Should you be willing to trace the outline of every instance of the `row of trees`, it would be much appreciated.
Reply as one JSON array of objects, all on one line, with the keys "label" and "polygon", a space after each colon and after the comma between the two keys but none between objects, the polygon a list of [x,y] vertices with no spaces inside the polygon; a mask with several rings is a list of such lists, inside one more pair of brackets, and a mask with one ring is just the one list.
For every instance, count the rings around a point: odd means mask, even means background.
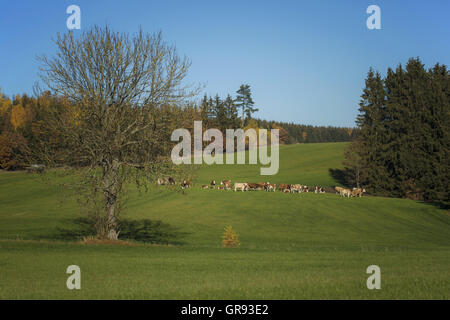
[{"label": "row of trees", "polygon": [[250,86],[242,84],[237,92],[237,96],[234,100],[229,94],[224,100],[217,95],[213,97],[205,95],[198,107],[201,117],[206,128],[218,128],[224,133],[226,129],[247,128],[280,129],[280,142],[284,144],[303,143],[334,142],[346,142],[355,140],[359,133],[359,129],[355,128],[345,127],[319,126],[305,125],[275,121],[270,121],[258,119],[253,119],[252,114],[260,109],[253,108],[254,104],[251,94]]},{"label": "row of trees", "polygon": [[[12,100],[0,93],[0,168],[8,170],[20,169],[33,163],[62,166],[82,166],[87,165],[87,161],[77,157],[73,157],[73,150],[68,147],[67,128],[79,127],[82,121],[79,105],[71,103],[68,99],[57,95],[52,95],[48,90],[33,97],[26,95],[16,95]],[[187,104],[183,107],[172,105],[162,105],[152,109],[148,113],[154,121],[153,126],[147,130],[153,132],[155,138],[158,142],[159,154],[170,154],[171,146],[170,137],[173,130],[180,127],[192,127],[193,120],[201,120],[198,110],[194,106]]]},{"label": "row of trees", "polygon": [[258,118],[257,122],[259,127],[264,128],[268,128],[276,126],[283,128],[286,132],[288,138],[286,143],[290,144],[297,143],[309,143],[332,142],[346,142],[355,140],[358,136],[359,132],[359,128],[343,127],[321,126],[304,125],[300,124],[273,121],[259,120]]},{"label": "row of trees", "polygon": [[409,60],[404,68],[401,64],[394,70],[389,68],[384,78],[377,72],[370,70],[365,81],[365,86],[361,99],[357,122],[361,135],[348,147],[345,164],[351,173],[349,182],[367,187],[374,194],[429,200],[449,201],[450,191],[450,73],[445,65],[437,64],[427,71],[419,58]]},{"label": "row of trees", "polygon": [[244,128],[252,118],[252,113],[259,111],[259,109],[254,107],[254,102],[252,98],[250,85],[246,84],[242,84],[236,92],[237,96],[234,100],[229,94],[224,100],[216,94],[215,98],[204,95],[199,107],[202,119],[207,128],[218,128],[224,132],[227,129]]},{"label": "row of trees", "polygon": [[[288,143],[288,132],[274,122],[268,122],[262,127],[260,121],[252,118],[252,114],[259,110],[253,107],[254,103],[251,96],[250,85],[241,85],[239,90],[236,92],[238,96],[234,99],[228,94],[226,98],[222,99],[217,95],[213,98],[206,95],[203,98],[199,106],[194,108],[197,110],[205,128],[217,128],[225,135],[227,129],[235,129],[242,128],[245,130],[250,128],[255,130],[258,135],[259,128],[270,129],[279,129],[280,144],[284,144]],[[224,141],[226,140],[224,135]]]},{"label": "row of trees", "polygon": [[[51,161],[58,165],[80,166],[86,164],[82,161],[74,161],[73,157],[67,154],[67,142],[63,132],[55,122],[55,119],[64,117],[69,123],[76,123],[80,121],[79,109],[66,98],[52,94],[47,91],[32,97],[25,94],[16,96],[11,99],[0,93],[0,168],[10,170],[19,169],[34,163],[47,163]],[[149,110],[155,122],[154,130],[158,129],[159,144],[168,153],[171,146],[170,137],[172,130],[181,127],[193,130],[193,120],[202,120],[204,128],[217,128],[225,133],[227,129],[234,129],[241,128],[244,123],[244,129],[251,128],[259,131],[259,128],[280,130],[280,144],[299,143],[347,141],[354,139],[357,131],[351,128],[323,127],[318,127],[271,121],[252,119],[252,111],[247,110],[243,121],[239,114],[243,109],[238,103],[239,93],[235,100],[229,94],[224,100],[218,96],[210,97],[205,95],[199,104],[193,103],[186,103],[182,105],[167,105]]]}]

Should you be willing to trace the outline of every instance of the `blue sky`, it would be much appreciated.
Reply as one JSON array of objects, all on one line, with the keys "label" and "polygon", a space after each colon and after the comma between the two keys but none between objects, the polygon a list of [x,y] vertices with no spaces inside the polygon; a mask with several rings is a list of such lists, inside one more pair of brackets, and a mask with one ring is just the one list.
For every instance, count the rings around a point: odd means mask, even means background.
[{"label": "blue sky", "polygon": [[[81,7],[81,30],[96,24],[102,26],[106,24],[116,31],[136,32],[141,25],[145,32],[162,31],[164,38],[193,61],[188,81],[206,84],[205,92],[212,95],[234,94],[243,82],[251,85],[255,105],[261,110],[254,116],[265,119],[317,125],[354,126],[361,92],[366,74],[370,66],[384,73],[389,66],[395,66],[417,56],[430,68],[436,61],[450,66],[450,0],[414,1],[410,0],[368,1],[345,0],[313,1],[253,1],[249,0],[205,1],[188,0],[152,1],[53,0],[33,1],[2,1],[0,12],[0,87],[5,94],[32,93],[32,87],[37,78],[38,65],[35,55],[55,53],[55,47],[51,39],[59,32],[66,32],[67,6],[75,4]],[[368,30],[366,26],[367,15],[366,8],[373,3],[381,8],[381,30]]]}]

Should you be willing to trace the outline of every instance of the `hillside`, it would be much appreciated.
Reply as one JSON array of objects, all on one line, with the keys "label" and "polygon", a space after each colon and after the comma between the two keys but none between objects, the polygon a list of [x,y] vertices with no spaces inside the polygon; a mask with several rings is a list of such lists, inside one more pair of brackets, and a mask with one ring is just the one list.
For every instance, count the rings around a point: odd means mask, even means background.
[{"label": "hillside", "polygon": [[202,183],[208,183],[213,179],[219,180],[230,179],[233,181],[247,181],[251,182],[266,181],[273,183],[299,183],[312,186],[313,185],[329,186],[336,185],[337,182],[332,179],[329,174],[329,169],[341,168],[344,154],[344,148],[348,143],[314,143],[310,144],[300,144],[284,145],[280,147],[280,161],[279,170],[277,174],[273,176],[260,176],[260,165],[205,165],[199,170],[197,182]]},{"label": "hillside", "polygon": [[[201,166],[194,186],[185,193],[171,191],[164,187],[153,187],[149,193],[131,192],[124,214],[125,218],[160,220],[181,232],[183,245],[173,247],[127,246],[120,247],[76,245],[57,242],[14,241],[21,240],[53,239],[57,227],[71,227],[67,219],[81,216],[74,201],[58,196],[58,189],[45,183],[37,176],[19,172],[4,172],[0,174],[0,240],[0,264],[2,268],[0,287],[9,289],[1,291],[0,297],[44,297],[46,290],[57,297],[98,298],[266,298],[286,299],[299,298],[448,298],[450,270],[450,215],[445,211],[423,203],[403,199],[370,197],[344,199],[334,194],[290,194],[259,192],[238,192],[200,189],[200,184],[227,178],[236,181],[260,181],[259,166],[216,166]],[[267,181],[329,186],[337,183],[329,176],[328,169],[340,167],[345,144],[339,143],[282,146],[280,153],[280,172]],[[60,272],[64,282],[63,265],[81,261],[91,273],[92,283],[86,285],[84,292],[72,296],[62,289],[52,289],[51,273]],[[371,264],[380,264],[386,283],[385,289],[375,293],[365,288],[365,268]],[[239,232],[242,248],[227,250],[219,246],[224,225],[231,225]],[[30,283],[34,289],[24,295],[20,289]],[[100,281],[102,272],[112,272],[105,282]],[[45,286],[42,279],[49,281]],[[117,276],[126,273],[126,277]]]}]

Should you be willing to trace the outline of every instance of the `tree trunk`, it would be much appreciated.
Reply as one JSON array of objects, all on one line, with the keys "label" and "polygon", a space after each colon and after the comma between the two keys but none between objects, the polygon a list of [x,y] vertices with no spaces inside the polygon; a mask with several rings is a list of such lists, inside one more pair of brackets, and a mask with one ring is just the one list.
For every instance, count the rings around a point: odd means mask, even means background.
[{"label": "tree trunk", "polygon": [[101,236],[111,240],[117,240],[119,235],[118,226],[119,202],[118,197],[120,190],[121,185],[120,184],[119,174],[120,166],[118,160],[114,160],[105,166],[104,167],[104,190],[106,213],[106,219],[103,220],[104,224],[102,227],[102,234]]},{"label": "tree trunk", "polygon": [[118,240],[119,231],[118,230],[118,220],[116,216],[116,204],[117,200],[115,201],[107,204],[107,216],[105,224],[105,235],[107,239],[114,240]]},{"label": "tree trunk", "polygon": [[356,178],[357,188],[360,188],[360,171],[358,167],[356,170]]}]

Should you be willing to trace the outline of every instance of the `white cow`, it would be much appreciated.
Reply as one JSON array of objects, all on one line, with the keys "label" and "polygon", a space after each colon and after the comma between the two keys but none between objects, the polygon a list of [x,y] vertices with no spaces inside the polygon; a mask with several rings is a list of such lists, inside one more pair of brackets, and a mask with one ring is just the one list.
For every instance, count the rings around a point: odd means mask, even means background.
[{"label": "white cow", "polygon": [[249,189],[248,183],[235,183],[234,186],[234,191],[236,192],[238,190],[244,191],[248,191]]},{"label": "white cow", "polygon": [[158,178],[157,181],[158,185],[165,185],[169,184],[169,179],[165,177],[166,178]]},{"label": "white cow", "polygon": [[266,183],[265,184],[265,190],[269,192],[270,191],[275,192],[276,190],[276,184],[271,184],[268,182]]},{"label": "white cow", "polygon": [[335,190],[337,195],[338,193],[341,194],[341,193],[344,188],[343,187],[335,186]]},{"label": "white cow", "polygon": [[290,189],[291,193],[301,193],[302,191],[302,185],[298,184],[291,184],[291,185]]},{"label": "white cow", "polygon": [[341,197],[346,197],[346,196],[350,198],[352,195],[352,190],[348,189],[342,189],[340,192]]}]

